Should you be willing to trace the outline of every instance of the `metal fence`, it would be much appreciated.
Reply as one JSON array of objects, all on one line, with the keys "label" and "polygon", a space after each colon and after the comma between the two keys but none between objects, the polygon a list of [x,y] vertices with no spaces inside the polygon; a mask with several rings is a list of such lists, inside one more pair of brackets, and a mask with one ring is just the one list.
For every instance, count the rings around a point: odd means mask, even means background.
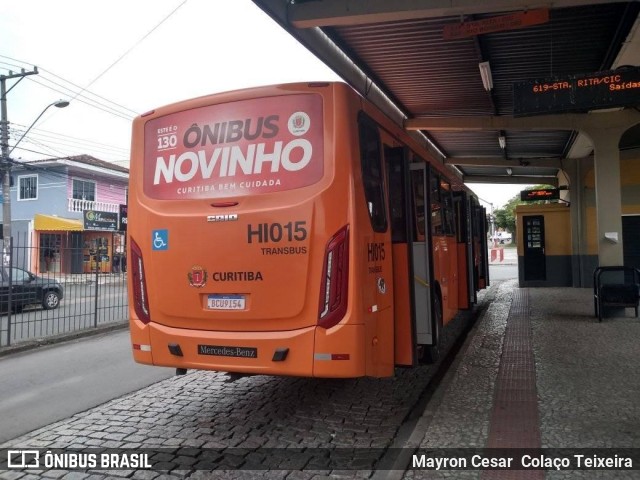
[{"label": "metal fence", "polygon": [[[125,321],[128,317],[126,260],[123,245],[113,244],[113,236],[97,237],[65,237],[64,233],[56,236],[53,244],[40,234],[34,241],[33,235],[20,235],[14,238],[10,256],[8,248],[2,247],[2,261],[0,291],[0,348],[21,343]],[[55,298],[61,292],[61,297],[58,303]]]}]

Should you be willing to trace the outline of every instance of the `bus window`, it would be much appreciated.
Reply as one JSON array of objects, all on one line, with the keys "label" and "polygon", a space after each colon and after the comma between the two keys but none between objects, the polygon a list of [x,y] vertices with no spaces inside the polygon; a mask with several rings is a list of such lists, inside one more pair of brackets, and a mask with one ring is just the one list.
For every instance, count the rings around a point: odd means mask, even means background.
[{"label": "bus window", "polygon": [[413,197],[415,216],[415,230],[414,241],[425,241],[425,212],[426,200],[424,197],[424,170],[414,170],[411,177],[412,183]]},{"label": "bus window", "polygon": [[447,235],[453,235],[455,232],[455,224],[453,202],[450,184],[442,179],[440,185],[440,196],[442,204],[442,211],[443,233]]},{"label": "bus window", "polygon": [[466,214],[463,202],[465,201],[464,195],[457,193],[454,199],[456,232],[457,236],[457,242],[462,243],[466,242],[467,236],[467,221]]},{"label": "bus window", "polygon": [[404,150],[401,148],[395,148],[385,147],[385,154],[387,173],[387,183],[389,187],[389,202],[392,242],[395,243],[407,243],[407,232],[405,198],[405,184],[404,176],[405,174],[403,162],[404,158]]},{"label": "bus window", "polygon": [[440,180],[438,176],[432,172],[430,180],[430,193],[431,209],[432,231],[432,235],[444,235],[443,217],[442,207],[441,203]]},{"label": "bus window", "polygon": [[366,117],[361,115],[359,121],[360,152],[363,183],[366,202],[373,230],[377,232],[385,232],[387,229],[387,223],[383,187],[381,157],[381,144],[379,134],[376,126]]}]

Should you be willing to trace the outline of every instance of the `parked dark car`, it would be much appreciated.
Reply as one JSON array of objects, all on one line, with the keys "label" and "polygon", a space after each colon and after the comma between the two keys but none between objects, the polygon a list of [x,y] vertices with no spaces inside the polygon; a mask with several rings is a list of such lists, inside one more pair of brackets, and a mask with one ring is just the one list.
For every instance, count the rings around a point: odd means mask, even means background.
[{"label": "parked dark car", "polygon": [[[28,305],[40,304],[44,309],[57,309],[63,296],[64,290],[60,283],[53,279],[38,276],[24,269],[14,267],[11,269],[12,275],[12,309],[18,312]],[[4,312],[8,311],[9,275],[9,267],[2,267],[1,272],[2,276],[0,286],[0,309]]]}]

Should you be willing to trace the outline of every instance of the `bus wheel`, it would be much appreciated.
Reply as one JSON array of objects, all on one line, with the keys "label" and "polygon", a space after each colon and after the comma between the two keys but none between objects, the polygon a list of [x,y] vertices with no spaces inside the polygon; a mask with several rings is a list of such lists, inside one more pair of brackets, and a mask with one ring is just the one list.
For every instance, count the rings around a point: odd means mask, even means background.
[{"label": "bus wheel", "polygon": [[440,338],[443,322],[442,304],[439,293],[434,296],[434,310],[435,318],[434,325],[435,329],[433,337],[434,341],[434,345],[421,345],[422,349],[421,362],[424,364],[434,364],[439,360],[440,356],[439,348]]}]

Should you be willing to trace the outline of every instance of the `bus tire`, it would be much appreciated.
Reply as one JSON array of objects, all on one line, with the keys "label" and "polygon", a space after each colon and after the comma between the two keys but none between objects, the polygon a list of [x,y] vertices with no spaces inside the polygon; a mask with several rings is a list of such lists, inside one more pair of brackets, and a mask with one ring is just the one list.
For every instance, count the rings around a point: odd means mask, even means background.
[{"label": "bus tire", "polygon": [[434,299],[434,311],[435,319],[434,323],[435,329],[433,337],[435,342],[431,345],[423,345],[422,348],[421,362],[425,364],[434,364],[439,360],[440,356],[439,348],[440,338],[440,334],[442,330],[443,320],[442,303],[439,292],[436,292]]}]

